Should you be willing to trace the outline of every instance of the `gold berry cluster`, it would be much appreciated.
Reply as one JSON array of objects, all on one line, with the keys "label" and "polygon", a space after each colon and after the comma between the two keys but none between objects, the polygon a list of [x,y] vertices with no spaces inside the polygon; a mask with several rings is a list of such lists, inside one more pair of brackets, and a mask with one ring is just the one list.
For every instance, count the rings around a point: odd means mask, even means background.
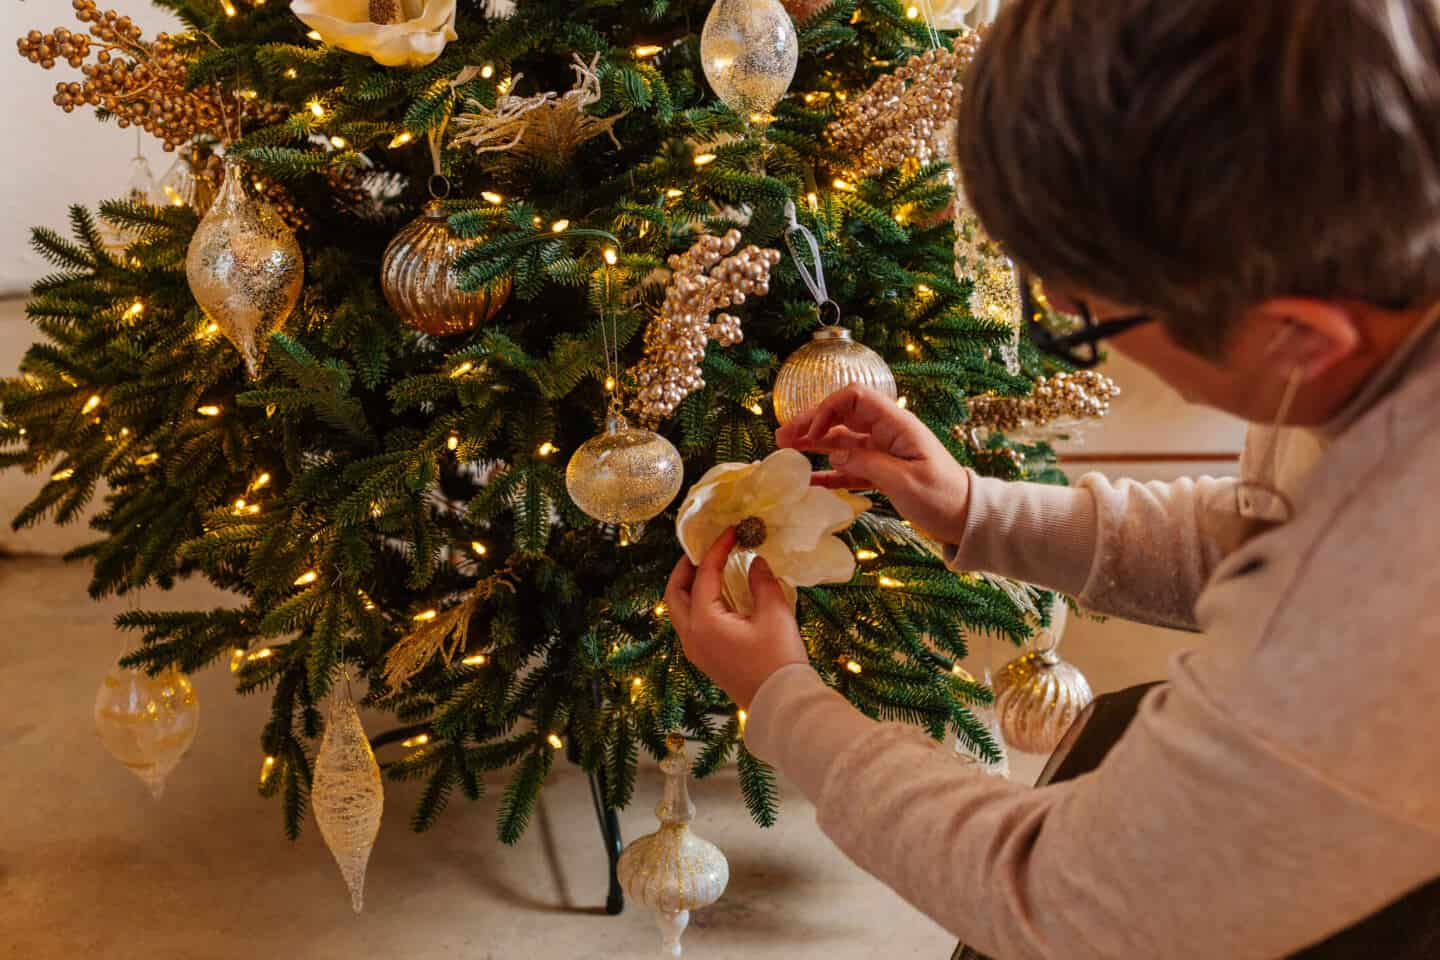
[{"label": "gold berry cluster", "polygon": [[739,318],[723,312],[710,321],[711,312],[743,303],[747,297],[768,295],[771,269],[782,259],[778,250],[749,245],[735,253],[742,235],[732,228],[722,236],[703,235],[683,254],[670,256],[668,263],[673,273],[659,313],[644,333],[644,359],[631,371],[639,390],[630,407],[651,428],[672,413],[684,397],[706,386],[701,375],[701,365],[710,339],[727,347],[743,340]]},{"label": "gold berry cluster", "polygon": [[966,426],[972,428],[986,428],[1004,433],[1011,433],[1025,427],[1039,427],[1063,419],[1099,419],[1109,412],[1110,401],[1121,394],[1120,388],[1111,378],[1092,370],[1074,372],[1059,372],[1047,378],[1036,379],[1032,394],[1024,397],[977,396],[969,399],[970,418]]},{"label": "gold berry cluster", "polygon": [[17,41],[20,55],[48,70],[61,60],[82,72],[84,80],[57,82],[53,103],[68,113],[81,106],[99,107],[116,116],[121,128],[134,124],[161,140],[168,151],[202,133],[225,141],[238,133],[241,113],[270,122],[283,116],[283,108],[270,104],[257,106],[234,92],[225,92],[212,84],[186,89],[187,71],[192,59],[187,38],[158,34],[153,41],[143,42],[140,27],[114,10],[99,10],[94,0],[71,0],[77,20],[88,25],[89,36],[58,27],[48,34],[33,29]]},{"label": "gold berry cluster", "polygon": [[953,122],[961,93],[963,72],[979,46],[981,31],[971,31],[956,39],[951,50],[931,50],[913,57],[841,107],[838,116],[824,131],[829,146],[859,160],[855,173],[866,175],[912,163],[925,164],[944,157],[937,156],[949,141],[947,126]]}]

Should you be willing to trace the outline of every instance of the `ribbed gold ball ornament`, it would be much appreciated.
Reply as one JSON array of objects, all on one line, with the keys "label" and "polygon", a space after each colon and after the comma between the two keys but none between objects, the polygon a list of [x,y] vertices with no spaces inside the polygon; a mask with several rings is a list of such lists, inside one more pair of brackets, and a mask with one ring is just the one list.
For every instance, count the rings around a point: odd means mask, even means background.
[{"label": "ribbed gold ball ornament", "polygon": [[459,289],[454,267],[457,257],[468,248],[481,242],[480,238],[466,239],[455,236],[450,229],[442,199],[432,199],[417,218],[400,230],[387,246],[382,258],[381,283],[386,300],[408,326],[430,335],[441,336],[465,332],[493,319],[506,302],[511,289],[509,281],[472,293]]},{"label": "ribbed gold ball ornament", "polygon": [[667,439],[650,430],[631,427],[622,415],[613,412],[608,416],[606,431],[584,443],[573,455],[566,469],[566,486],[571,498],[587,515],[609,524],[637,525],[657,516],[675,499],[683,484],[684,466],[679,452]]},{"label": "ribbed gold ball ornament", "polygon": [[224,180],[214,200],[191,238],[185,264],[187,281],[196,302],[239,351],[251,376],[256,375],[272,332],[279,330],[295,307],[303,286],[304,266],[300,245],[295,235],[272,206],[256,194],[249,173],[237,158],[224,158]]},{"label": "ribbed gold ball ornament", "polygon": [[799,348],[786,359],[776,378],[773,392],[775,412],[779,423],[783,425],[813,409],[833,393],[852,384],[870,387],[894,399],[899,395],[892,371],[880,355],[854,340],[849,330],[837,325],[828,325],[816,331],[811,342]]},{"label": "ribbed gold ball ornament", "polygon": [[1059,657],[1055,650],[1057,641],[1021,655],[1000,669],[995,682],[995,708],[1006,743],[1019,751],[1046,755],[1053,751],[1080,714],[1093,699],[1091,687],[1079,669]]}]

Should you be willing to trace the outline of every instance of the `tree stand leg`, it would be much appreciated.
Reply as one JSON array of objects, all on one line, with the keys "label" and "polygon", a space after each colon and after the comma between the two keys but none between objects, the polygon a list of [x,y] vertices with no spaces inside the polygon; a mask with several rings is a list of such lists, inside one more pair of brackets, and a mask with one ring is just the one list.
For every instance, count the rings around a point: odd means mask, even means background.
[{"label": "tree stand leg", "polygon": [[[587,771],[593,806],[608,860],[608,889],[605,907],[607,915],[618,915],[624,910],[624,894],[618,879],[617,868],[623,845],[617,811],[606,802],[607,789],[603,770]],[[580,765],[579,751],[576,738],[572,735],[568,740],[567,757],[572,764]],[[597,684],[594,689],[597,708],[600,703],[600,692]]]}]

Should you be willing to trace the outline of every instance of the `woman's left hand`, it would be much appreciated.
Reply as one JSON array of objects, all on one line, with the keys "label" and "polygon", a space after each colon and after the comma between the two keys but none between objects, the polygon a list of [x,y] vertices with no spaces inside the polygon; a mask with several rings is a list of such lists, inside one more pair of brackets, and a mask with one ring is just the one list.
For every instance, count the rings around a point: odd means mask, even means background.
[{"label": "woman's left hand", "polygon": [[791,664],[808,663],[808,656],[791,604],[765,561],[757,557],[750,566],[749,581],[754,610],[748,617],[731,610],[722,596],[724,568],[736,538],[733,528],[724,532],[704,556],[698,568],[684,556],[673,570],[664,596],[670,617],[679,635],[687,658],[721,687],[741,708],[748,708],[761,686],[776,670]]}]

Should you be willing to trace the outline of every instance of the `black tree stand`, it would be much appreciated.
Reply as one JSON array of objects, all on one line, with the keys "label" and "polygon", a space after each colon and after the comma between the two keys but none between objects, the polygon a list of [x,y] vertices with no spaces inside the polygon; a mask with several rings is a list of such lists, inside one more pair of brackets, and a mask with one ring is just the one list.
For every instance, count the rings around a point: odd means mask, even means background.
[{"label": "black tree stand", "polygon": [[[617,868],[623,845],[617,811],[606,802],[607,786],[603,770],[587,771],[593,807],[608,860],[608,889],[605,906],[606,913],[612,916],[619,915],[624,910],[624,895],[618,879]],[[572,736],[568,738],[567,757],[572,764],[580,765],[579,753],[576,738]],[[602,705],[598,682],[592,688],[596,709]]]}]

